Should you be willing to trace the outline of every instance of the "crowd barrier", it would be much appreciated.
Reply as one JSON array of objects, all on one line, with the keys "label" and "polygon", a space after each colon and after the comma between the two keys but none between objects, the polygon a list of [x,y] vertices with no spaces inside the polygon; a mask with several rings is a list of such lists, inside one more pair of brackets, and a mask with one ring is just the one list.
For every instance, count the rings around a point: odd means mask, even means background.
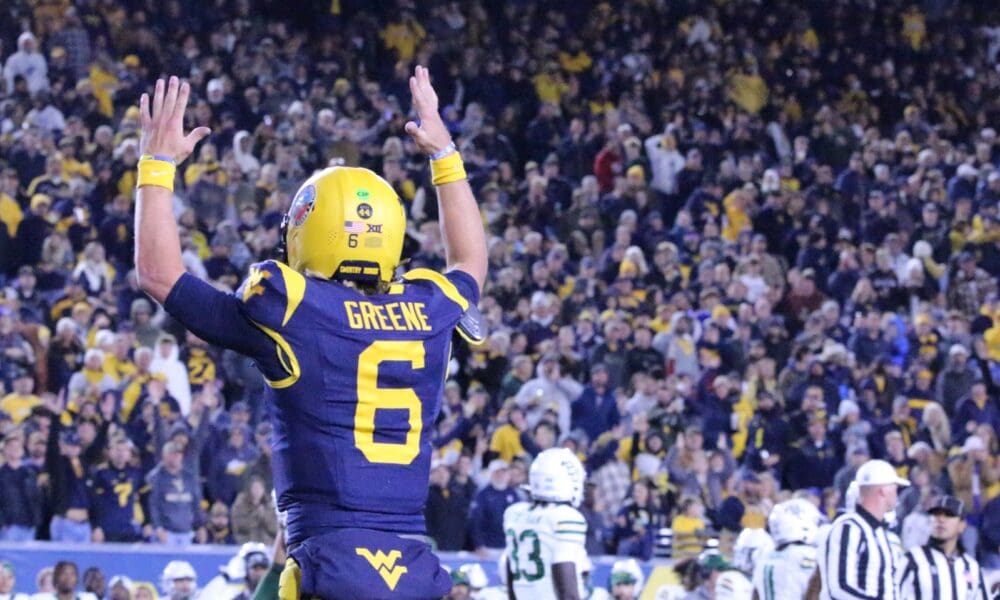
[{"label": "crowd barrier", "polygon": [[[68,560],[77,564],[81,575],[89,567],[99,567],[108,579],[115,575],[126,575],[134,580],[151,582],[160,588],[160,575],[168,561],[179,559],[188,561],[197,573],[199,586],[203,586],[220,574],[220,570],[238,552],[239,546],[194,545],[182,549],[156,544],[115,544],[85,545],[45,542],[27,542],[23,543],[0,543],[0,560],[7,561],[13,566],[17,581],[15,591],[31,593],[36,591],[35,577],[40,570],[61,560]],[[452,569],[468,563],[480,563],[492,585],[499,585],[496,560],[483,560],[471,553],[446,553],[437,553],[445,566]],[[594,586],[606,587],[613,562],[619,558],[610,556],[592,557],[593,567],[591,581]],[[656,560],[641,565],[648,582],[655,568],[661,567],[658,579],[669,578],[670,561]]]}]

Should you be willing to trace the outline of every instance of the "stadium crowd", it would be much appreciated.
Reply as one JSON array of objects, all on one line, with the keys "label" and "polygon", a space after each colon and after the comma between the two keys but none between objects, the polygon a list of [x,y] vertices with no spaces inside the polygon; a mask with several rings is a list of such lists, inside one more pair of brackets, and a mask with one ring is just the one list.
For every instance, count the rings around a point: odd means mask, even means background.
[{"label": "stadium crowd", "polygon": [[969,512],[964,544],[988,567],[1000,569],[1000,296],[1000,62],[1000,17],[980,3],[951,1],[697,2],[560,0],[489,2],[190,0],[8,0],[0,10],[0,428],[0,540],[150,541],[168,544],[270,542],[276,534],[263,380],[250,362],[184,332],[135,286],[132,236],[139,97],[162,72],[186,77],[194,90],[188,126],[209,125],[213,133],[181,171],[174,202],[187,269],[222,289],[236,290],[251,263],[271,257],[289,200],[306,176],[325,165],[361,165],[382,174],[402,197],[410,221],[405,268],[444,266],[427,163],[402,131],[410,109],[407,79],[415,62],[429,66],[489,229],[490,278],[480,306],[491,334],[482,348],[457,343],[437,431],[427,510],[428,530],[439,549],[496,552],[503,547],[502,510],[520,498],[532,455],[556,444],[578,451],[588,470],[588,551],[649,558],[669,528],[675,557],[697,554],[706,539],[764,525],[770,506],[791,494],[809,497],[832,519],[859,464],[883,457],[914,484],[902,497],[895,524],[906,546],[927,542],[930,504],[945,491],[962,499]]}]

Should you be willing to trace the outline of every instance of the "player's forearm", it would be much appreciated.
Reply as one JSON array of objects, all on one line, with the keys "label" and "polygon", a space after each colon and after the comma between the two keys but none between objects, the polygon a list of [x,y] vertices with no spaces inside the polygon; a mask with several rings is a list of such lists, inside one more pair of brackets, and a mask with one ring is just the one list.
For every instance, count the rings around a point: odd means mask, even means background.
[{"label": "player's forearm", "polygon": [[152,100],[148,94],[142,94],[139,108],[141,131],[139,147],[141,155],[138,165],[136,220],[136,273],[139,286],[158,302],[163,303],[171,289],[184,272],[176,224],[172,212],[172,191],[177,167],[193,150],[196,144],[211,132],[207,127],[198,127],[185,137],[183,131],[184,113],[190,93],[190,85],[176,77],[170,77],[169,81],[157,80]]},{"label": "player's forearm", "polygon": [[572,563],[557,563],[552,566],[553,576],[553,580],[557,598],[561,600],[580,600],[579,591],[579,587],[577,581],[576,566]]},{"label": "player's forearm", "polygon": [[140,287],[158,302],[163,303],[172,287],[184,272],[178,230],[172,211],[172,192],[163,187],[149,185],[141,188],[137,191],[137,201],[135,221],[135,257],[137,281]]},{"label": "player's forearm", "polygon": [[513,574],[508,560],[504,560],[504,568],[506,572],[506,576],[505,578],[508,597],[508,600],[516,600],[516,596],[514,591],[513,580]]},{"label": "player's forearm", "polygon": [[485,280],[487,269],[487,253],[484,228],[478,206],[468,181],[463,180],[437,185],[438,202],[442,236],[445,248],[448,269],[459,269],[469,274],[475,279],[481,290]]},{"label": "player's forearm", "polygon": [[818,567],[813,573],[809,580],[804,600],[817,600],[819,599],[822,586],[821,583],[821,577]]}]

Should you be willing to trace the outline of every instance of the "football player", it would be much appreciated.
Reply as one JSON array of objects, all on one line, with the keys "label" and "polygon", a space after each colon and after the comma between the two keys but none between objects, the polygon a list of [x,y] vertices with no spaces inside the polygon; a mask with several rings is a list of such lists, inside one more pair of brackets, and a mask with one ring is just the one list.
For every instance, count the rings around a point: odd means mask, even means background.
[{"label": "football player", "polygon": [[557,599],[562,600],[579,600],[585,596],[585,573],[588,561],[585,546],[587,527],[586,519],[576,508],[583,499],[585,471],[578,458],[567,448],[551,448],[539,454],[530,467],[528,484],[531,500],[517,503],[507,508],[503,520],[506,542],[504,566],[508,591],[510,598],[537,600]]},{"label": "football player", "polygon": [[639,597],[643,589],[644,579],[641,569],[634,558],[615,561],[611,569],[608,586],[610,593],[608,597],[614,600],[633,600]]},{"label": "football player", "polygon": [[768,553],[774,548],[774,543],[770,535],[762,529],[756,528],[749,528],[741,531],[735,543],[733,553],[733,569],[721,573],[715,587],[715,600],[741,600],[751,597],[753,588],[751,580],[756,564]]},{"label": "football player", "polygon": [[191,600],[197,597],[197,576],[191,564],[185,561],[175,560],[167,564],[161,576],[161,587],[167,600]]},{"label": "football player", "polygon": [[805,597],[810,581],[817,566],[815,542],[821,519],[818,509],[806,499],[794,498],[775,505],[768,517],[768,527],[775,546],[773,550],[764,555],[755,567],[753,576],[754,598],[758,600],[800,600]]},{"label": "football player", "polygon": [[331,167],[315,173],[300,186],[282,223],[278,259],[255,264],[237,293],[224,293],[184,271],[172,201],[176,167],[210,131],[202,126],[185,135],[182,122],[191,87],[175,77],[157,81],[152,98],[145,94],[140,99],[141,138],[136,217],[136,270],[141,287],[199,338],[251,357],[268,384],[268,411],[274,426],[272,438],[274,479],[279,509],[286,512],[289,558],[283,571],[280,597],[362,598],[443,597],[451,587],[450,578],[425,540],[424,510],[432,451],[431,440],[456,327],[469,339],[480,340],[476,307],[487,269],[485,237],[480,214],[460,157],[438,113],[438,100],[426,69],[418,66],[409,82],[418,121],[406,123],[406,131],[430,160],[432,182],[436,186],[447,267],[444,273],[416,268],[397,277],[406,227],[404,206],[390,184],[367,168]]}]

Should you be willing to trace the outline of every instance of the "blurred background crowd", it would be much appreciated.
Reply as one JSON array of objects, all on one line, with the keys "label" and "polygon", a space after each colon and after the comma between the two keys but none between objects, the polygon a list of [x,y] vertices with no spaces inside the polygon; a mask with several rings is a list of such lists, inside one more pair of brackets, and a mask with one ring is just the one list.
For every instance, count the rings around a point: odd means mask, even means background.
[{"label": "blurred background crowd", "polygon": [[251,263],[271,257],[283,213],[299,184],[317,168],[340,164],[370,167],[394,185],[409,213],[406,267],[444,265],[427,162],[402,132],[410,110],[407,77],[416,63],[430,66],[447,124],[460,147],[489,232],[490,275],[480,304],[491,335],[480,348],[457,343],[437,431],[427,513],[429,532],[441,550],[500,551],[503,509],[520,498],[532,455],[556,444],[578,451],[590,473],[585,505],[591,553],[687,556],[746,527],[763,527],[771,505],[792,494],[808,497],[832,518],[859,463],[883,457],[914,484],[903,495],[895,524],[906,546],[925,542],[930,532],[925,507],[944,491],[962,499],[970,511],[964,545],[989,567],[1000,568],[1000,369],[1000,139],[1000,15],[982,2],[883,0],[676,2],[340,0],[6,0],[0,9],[0,416],[0,540],[147,541],[169,544],[269,542],[276,534],[263,380],[248,361],[187,334],[136,287],[132,254],[139,97],[161,73],[180,75],[193,83],[188,126],[207,125],[214,131],[180,170],[174,203],[187,269],[222,289],[235,290]]}]

